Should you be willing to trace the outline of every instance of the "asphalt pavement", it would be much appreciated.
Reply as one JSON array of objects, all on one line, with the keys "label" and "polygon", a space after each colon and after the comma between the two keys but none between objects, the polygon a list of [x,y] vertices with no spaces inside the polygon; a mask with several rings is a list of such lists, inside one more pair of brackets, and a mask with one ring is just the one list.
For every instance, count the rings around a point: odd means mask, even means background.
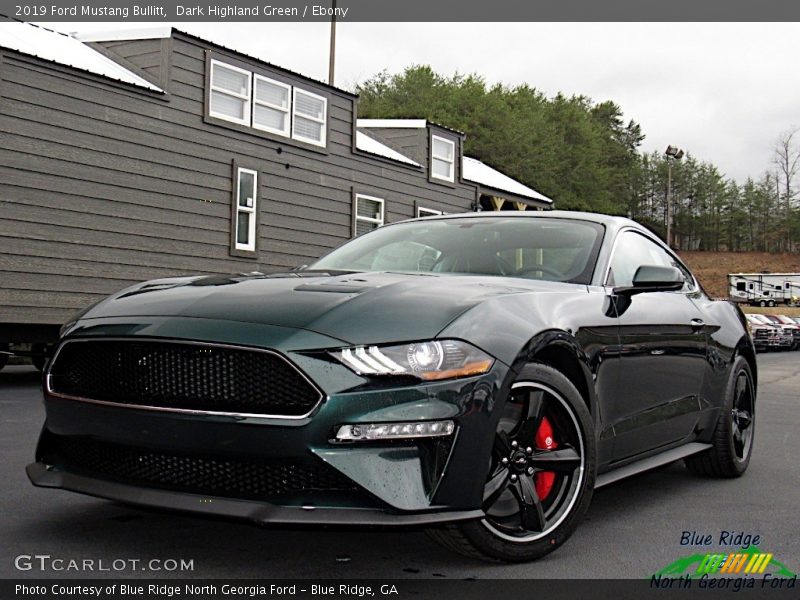
[{"label": "asphalt pavement", "polygon": [[[711,480],[691,476],[680,462],[597,491],[586,518],[573,537],[557,551],[535,563],[510,565],[469,560],[439,547],[420,530],[381,529],[263,528],[245,523],[140,509],[64,491],[33,488],[23,470],[33,458],[35,445],[44,416],[38,373],[27,367],[7,367],[0,374],[0,480],[3,490],[0,502],[0,578],[87,577],[300,578],[616,578],[644,578],[696,549],[680,545],[684,531],[713,536],[715,545],[722,531],[739,532],[760,537],[759,546],[796,572],[800,571],[800,538],[797,526],[800,490],[800,352],[759,354],[760,379],[754,453],[748,472],[738,480]],[[180,571],[181,560],[188,570]]]}]

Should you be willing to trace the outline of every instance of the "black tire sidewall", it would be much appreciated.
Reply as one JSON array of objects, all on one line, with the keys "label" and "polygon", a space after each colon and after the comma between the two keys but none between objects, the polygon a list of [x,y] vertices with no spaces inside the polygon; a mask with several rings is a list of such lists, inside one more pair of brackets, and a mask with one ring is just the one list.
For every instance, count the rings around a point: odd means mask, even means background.
[{"label": "black tire sidewall", "polygon": [[[725,444],[725,446],[715,448],[721,459],[728,458],[730,468],[740,475],[746,470],[749,464],[755,440],[755,420],[756,416],[755,403],[755,386],[749,364],[743,357],[738,356],[734,359],[726,392],[725,403],[721,409],[723,413],[719,416],[718,427],[722,429],[719,433],[724,433],[724,443],[717,439],[717,445]],[[735,451],[731,418],[731,413],[735,399],[735,387],[739,374],[742,370],[746,372],[751,388],[753,407],[751,416],[752,420],[751,442],[748,453],[743,461],[739,461]]]},{"label": "black tire sidewall", "polygon": [[[479,520],[462,523],[459,528],[464,536],[483,554],[499,560],[518,562],[536,559],[556,549],[573,533],[585,514],[591,501],[596,477],[596,445],[592,418],[583,398],[573,384],[565,376],[555,369],[543,364],[534,363],[525,366],[515,379],[515,383],[526,382],[538,383],[554,389],[567,402],[579,425],[584,447],[585,467],[579,495],[569,514],[558,527],[543,538],[527,542],[512,542],[497,535]],[[502,406],[498,406],[498,410],[502,410]]]}]

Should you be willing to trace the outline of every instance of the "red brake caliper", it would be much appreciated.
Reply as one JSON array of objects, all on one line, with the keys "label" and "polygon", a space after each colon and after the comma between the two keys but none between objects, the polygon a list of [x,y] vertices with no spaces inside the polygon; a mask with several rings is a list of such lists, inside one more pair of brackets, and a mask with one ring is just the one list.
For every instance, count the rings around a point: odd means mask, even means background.
[{"label": "red brake caliper", "polygon": [[[535,445],[538,450],[554,450],[558,445],[553,436],[553,427],[545,415],[542,419],[535,437]],[[551,471],[540,471],[535,474],[534,480],[536,492],[540,499],[544,500],[550,493],[554,484],[556,473]]]}]

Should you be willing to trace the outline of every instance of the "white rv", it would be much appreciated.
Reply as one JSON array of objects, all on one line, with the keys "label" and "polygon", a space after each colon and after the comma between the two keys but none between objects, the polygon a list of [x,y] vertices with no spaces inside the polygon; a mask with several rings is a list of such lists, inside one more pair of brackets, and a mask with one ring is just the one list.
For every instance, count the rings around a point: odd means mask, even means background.
[{"label": "white rv", "polygon": [[800,273],[738,273],[728,275],[729,295],[733,301],[762,306],[774,306],[778,304],[794,304],[800,302]]}]

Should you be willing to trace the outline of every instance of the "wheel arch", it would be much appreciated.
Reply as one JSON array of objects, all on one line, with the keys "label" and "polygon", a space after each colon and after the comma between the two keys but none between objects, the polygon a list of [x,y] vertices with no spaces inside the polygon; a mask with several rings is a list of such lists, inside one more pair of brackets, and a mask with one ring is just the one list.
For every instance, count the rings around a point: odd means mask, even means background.
[{"label": "wheel arch", "polygon": [[742,356],[747,362],[749,366],[753,380],[753,385],[757,388],[758,380],[757,361],[754,348],[747,338],[743,337],[737,345],[733,356],[732,361],[738,356]]},{"label": "wheel arch", "polygon": [[530,341],[520,358],[519,363],[514,370],[517,371],[527,363],[539,363],[547,365],[559,371],[574,385],[583,399],[592,417],[596,419],[596,399],[592,375],[587,356],[574,337],[566,331],[558,330],[550,330],[540,334]]}]

